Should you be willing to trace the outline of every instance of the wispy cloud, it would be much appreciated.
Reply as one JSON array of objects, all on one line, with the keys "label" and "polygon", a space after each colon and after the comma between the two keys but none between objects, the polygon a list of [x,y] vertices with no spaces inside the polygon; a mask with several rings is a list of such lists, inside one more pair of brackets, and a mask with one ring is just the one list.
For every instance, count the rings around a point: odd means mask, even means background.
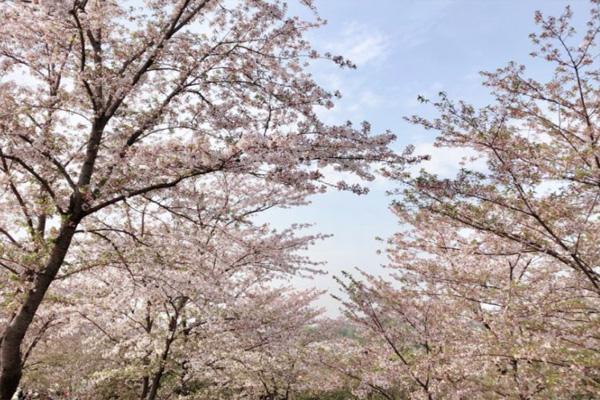
[{"label": "wispy cloud", "polygon": [[431,0],[427,2],[427,6],[424,8],[422,2],[417,1],[413,2],[408,2],[404,11],[404,17],[396,30],[395,40],[400,48],[405,52],[423,45],[431,40],[433,32],[440,27],[440,23],[446,16],[448,11],[453,4],[455,0]]},{"label": "wispy cloud", "polygon": [[467,167],[472,170],[483,172],[487,170],[486,159],[478,158],[474,161],[470,159],[478,155],[471,149],[462,149],[442,147],[437,147],[430,143],[420,143],[415,145],[415,154],[422,155],[429,155],[430,159],[420,163],[411,168],[411,172],[415,173],[424,168],[428,172],[437,175],[442,178],[450,178],[456,175],[462,167]]},{"label": "wispy cloud", "polygon": [[368,64],[385,60],[391,49],[391,41],[389,36],[374,27],[354,22],[347,24],[337,39],[327,46],[329,51],[333,53],[340,54],[349,59],[361,67]]}]

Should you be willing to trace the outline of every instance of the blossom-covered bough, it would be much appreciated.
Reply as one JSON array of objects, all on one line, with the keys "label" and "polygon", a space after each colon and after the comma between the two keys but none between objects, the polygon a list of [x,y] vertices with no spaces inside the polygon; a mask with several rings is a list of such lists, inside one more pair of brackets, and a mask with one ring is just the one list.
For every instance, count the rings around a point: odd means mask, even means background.
[{"label": "blossom-covered bough", "polygon": [[[37,354],[28,360],[25,387],[42,389],[58,382],[74,396],[98,395],[153,399],[172,393],[213,396],[220,391],[237,392],[256,392],[255,381],[242,377],[242,371],[254,367],[259,353],[284,343],[289,351],[319,313],[309,305],[319,293],[295,291],[271,287],[272,280],[301,270],[312,273],[311,262],[297,253],[320,236],[295,236],[294,229],[275,231],[267,225],[255,226],[247,220],[249,215],[269,207],[284,197],[275,195],[271,188],[260,194],[253,185],[248,185],[242,181],[221,182],[221,188],[230,187],[213,195],[205,195],[193,214],[181,214],[188,207],[179,202],[176,212],[163,213],[127,207],[122,226],[113,225],[113,230],[89,229],[106,237],[105,251],[97,253],[94,261],[107,265],[79,272],[63,282],[60,275],[53,287],[50,311],[64,317],[52,336],[67,338],[66,343],[81,342],[72,348],[64,347],[64,341],[39,345]],[[52,366],[57,352],[74,357],[85,373],[77,372],[77,381],[69,381],[63,371],[54,372]],[[37,317],[45,318],[43,310]]]},{"label": "blossom-covered bough", "polygon": [[600,391],[600,190],[600,127],[599,123],[600,87],[596,47],[600,30],[600,3],[592,0],[590,21],[579,37],[570,23],[571,9],[558,18],[536,14],[535,18],[542,31],[531,36],[537,50],[532,54],[554,65],[554,75],[545,83],[526,77],[526,68],[515,63],[483,75],[496,101],[480,110],[464,102],[452,102],[443,92],[434,104],[441,117],[431,120],[416,116],[408,120],[438,133],[436,145],[469,154],[455,179],[443,179],[424,171],[410,179],[400,178],[403,185],[393,209],[405,228],[390,241],[390,279],[363,273],[361,279],[349,276],[342,284],[349,298],[345,303],[346,315],[359,326],[364,342],[349,360],[345,373],[352,372],[360,384],[357,394],[385,392],[385,398],[464,399],[549,399],[595,398]]},{"label": "blossom-covered bough", "polygon": [[[296,237],[294,229],[275,231],[267,225],[254,226],[248,219],[251,214],[272,206],[283,198],[270,189],[261,194],[248,182],[220,179],[221,190],[214,195],[205,195],[192,213],[183,214],[188,207],[181,202],[168,213],[138,209],[133,206],[126,209],[122,226],[114,225],[109,233],[100,227],[89,232],[102,232],[106,252],[98,253],[97,262],[107,263],[105,267],[81,271],[63,283],[60,276],[53,289],[52,311],[64,317],[57,334],[86,341],[76,357],[88,372],[71,385],[63,376],[53,374],[50,366],[56,350],[41,347],[30,365],[37,364],[36,373],[26,379],[26,387],[47,387],[49,377],[69,388],[71,393],[78,396],[102,393],[148,399],[174,392],[190,392],[200,381],[210,393],[216,386],[224,385],[231,373],[233,360],[287,338],[295,338],[319,313],[308,306],[317,294],[296,292],[270,287],[271,280],[302,270],[311,271],[309,260],[296,254],[319,236]],[[227,383],[227,390],[240,389],[240,383]],[[74,350],[61,348],[61,353],[72,354]]]},{"label": "blossom-covered bough", "polygon": [[[314,23],[288,15],[285,3],[275,0],[191,0],[165,1],[42,0],[1,2],[0,38],[0,255],[2,315],[2,332],[0,348],[0,400],[10,400],[21,378],[23,363],[44,332],[52,327],[57,314],[47,320],[35,318],[57,278],[65,284],[81,272],[97,273],[102,268],[111,269],[115,280],[136,278],[136,263],[153,250],[139,250],[146,237],[125,224],[133,209],[142,225],[156,214],[170,214],[189,221],[202,205],[203,194],[223,191],[217,176],[230,175],[253,186],[260,196],[279,196],[283,187],[288,189],[279,202],[289,206],[301,202],[306,195],[323,190],[326,183],[320,171],[327,166],[371,180],[371,165],[375,162],[399,169],[410,159],[389,149],[393,134],[371,135],[368,123],[356,128],[351,125],[327,126],[316,115],[318,107],[331,107],[333,95],[319,87],[305,69],[307,60],[323,57],[343,66],[353,65],[341,57],[317,54],[303,37],[306,31],[323,23],[316,15]],[[170,298],[173,313],[191,302],[187,297]],[[128,237],[140,245],[125,251],[114,237]],[[179,243],[176,235],[159,246],[171,246],[174,253]],[[339,182],[337,187],[361,192],[363,188]],[[273,193],[262,191],[265,184],[280,188]],[[311,1],[301,0],[303,5],[314,11]],[[115,253],[122,268],[114,268]],[[103,259],[108,245],[113,251]],[[24,348],[24,339],[32,345]]]}]

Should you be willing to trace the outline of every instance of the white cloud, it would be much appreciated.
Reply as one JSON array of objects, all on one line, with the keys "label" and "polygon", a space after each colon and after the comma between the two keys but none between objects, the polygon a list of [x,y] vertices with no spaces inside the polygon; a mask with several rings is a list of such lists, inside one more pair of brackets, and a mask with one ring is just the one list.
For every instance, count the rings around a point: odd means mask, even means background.
[{"label": "white cloud", "polygon": [[373,62],[380,62],[386,58],[389,53],[391,41],[389,37],[382,32],[369,26],[356,23],[349,23],[341,33],[341,37],[336,40],[328,46],[328,50],[335,54],[340,54],[349,59],[360,67]]},{"label": "white cloud", "polygon": [[438,175],[441,178],[450,178],[456,175],[460,168],[468,166],[469,169],[482,172],[487,170],[486,162],[484,158],[479,158],[474,161],[469,160],[477,155],[473,150],[462,148],[435,147],[432,143],[419,143],[415,145],[415,155],[429,155],[430,159],[422,162],[414,166],[409,170],[413,173],[417,173],[419,170],[424,169],[429,173]]},{"label": "white cloud", "polygon": [[364,108],[372,108],[379,107],[386,103],[386,99],[381,95],[370,90],[366,90],[361,92],[356,100],[349,109],[351,111],[358,111]]}]

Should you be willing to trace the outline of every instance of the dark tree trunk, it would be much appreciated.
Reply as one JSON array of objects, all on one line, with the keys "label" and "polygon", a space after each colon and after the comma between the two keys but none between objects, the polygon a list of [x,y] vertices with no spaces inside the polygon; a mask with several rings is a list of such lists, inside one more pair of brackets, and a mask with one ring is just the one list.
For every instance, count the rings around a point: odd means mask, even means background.
[{"label": "dark tree trunk", "polygon": [[54,247],[44,268],[36,274],[33,286],[27,293],[21,307],[4,331],[0,347],[0,400],[11,400],[19,384],[22,373],[22,361],[21,346],[26,333],[49,287],[59,270],[68,251],[79,220],[72,218],[64,222],[55,241]]},{"label": "dark tree trunk", "polygon": [[178,298],[170,304],[173,306],[174,312],[169,321],[169,334],[165,341],[165,346],[160,358],[160,362],[158,368],[153,377],[152,381],[146,400],[156,400],[162,379],[165,372],[165,368],[169,355],[171,346],[175,340],[179,321],[179,316],[187,301],[187,297],[183,296]]},{"label": "dark tree trunk", "polygon": [[144,376],[142,380],[142,390],[140,398],[141,400],[145,400],[148,394],[149,390],[149,378],[148,376]]}]

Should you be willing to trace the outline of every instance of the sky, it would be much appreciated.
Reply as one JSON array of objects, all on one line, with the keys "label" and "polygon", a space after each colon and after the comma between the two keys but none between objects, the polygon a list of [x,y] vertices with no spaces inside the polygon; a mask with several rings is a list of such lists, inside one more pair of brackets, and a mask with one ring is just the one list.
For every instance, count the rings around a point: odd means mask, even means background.
[{"label": "sky", "polygon": [[[573,8],[575,25],[583,28],[588,12],[588,2],[583,0],[342,0],[315,0],[319,15],[329,22],[308,36],[316,49],[346,56],[357,64],[358,70],[343,70],[325,63],[318,63],[311,67],[316,80],[328,90],[340,90],[343,96],[334,109],[323,113],[322,118],[329,123],[370,121],[375,132],[389,129],[399,137],[394,146],[399,150],[410,144],[415,144],[418,154],[431,154],[431,160],[420,166],[442,176],[452,176],[462,156],[459,152],[433,148],[434,133],[425,131],[404,121],[402,117],[417,114],[431,117],[433,110],[417,101],[418,94],[432,99],[442,90],[453,99],[461,99],[476,105],[485,105],[492,99],[481,85],[480,71],[492,71],[512,60],[527,65],[529,76],[540,79],[548,77],[549,70],[544,63],[529,56],[533,48],[528,34],[538,31],[533,19],[536,9],[548,15],[559,15],[569,3]],[[312,258],[327,262],[324,268],[329,274],[310,280],[293,278],[291,284],[300,288],[315,287],[333,294],[339,294],[337,285],[333,278],[342,271],[352,271],[357,267],[374,274],[382,274],[386,258],[384,254],[378,255],[377,250],[385,247],[376,237],[387,238],[402,229],[387,207],[392,200],[385,192],[395,187],[393,183],[378,180],[370,185],[370,193],[364,197],[335,191],[313,197],[310,205],[298,208],[273,211],[261,217],[281,227],[297,222],[315,224],[312,231],[333,234],[331,238],[319,243],[307,252]],[[326,309],[327,315],[334,316],[339,314],[337,301],[326,295],[321,297],[318,305]]]}]

